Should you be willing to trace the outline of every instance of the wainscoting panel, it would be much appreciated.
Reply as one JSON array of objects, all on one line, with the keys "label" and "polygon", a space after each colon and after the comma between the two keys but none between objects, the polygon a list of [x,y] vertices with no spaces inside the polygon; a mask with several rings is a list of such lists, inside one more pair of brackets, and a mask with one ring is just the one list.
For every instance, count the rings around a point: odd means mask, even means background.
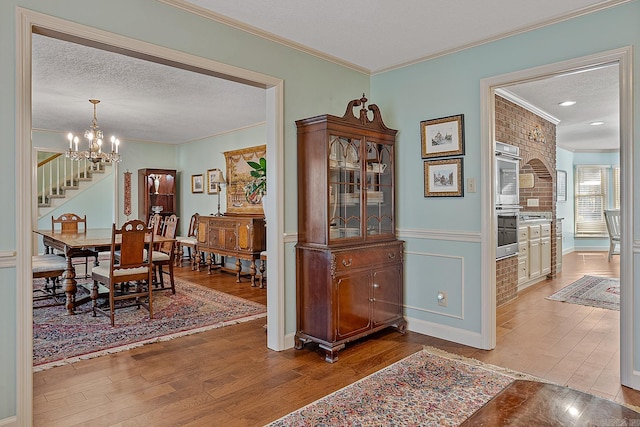
[{"label": "wainscoting panel", "polygon": [[[416,312],[427,313],[464,320],[464,257],[448,255],[405,251],[405,313],[411,317],[415,317]],[[445,300],[438,300],[439,293],[443,296]]]}]

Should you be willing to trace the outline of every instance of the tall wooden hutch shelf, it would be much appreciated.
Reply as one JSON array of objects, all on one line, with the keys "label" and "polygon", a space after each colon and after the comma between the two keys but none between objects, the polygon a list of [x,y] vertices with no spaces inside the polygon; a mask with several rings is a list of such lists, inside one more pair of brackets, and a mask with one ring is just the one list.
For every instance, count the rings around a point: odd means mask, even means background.
[{"label": "tall wooden hutch shelf", "polygon": [[138,218],[146,222],[156,212],[163,216],[167,216],[173,214],[177,214],[176,175],[176,170],[147,168],[138,170]]},{"label": "tall wooden hutch shelf", "polygon": [[[325,352],[327,362],[337,361],[339,352],[347,343],[390,326],[404,333],[406,325],[403,315],[403,242],[395,238],[394,177],[394,149],[396,130],[385,127],[377,106],[372,104],[365,108],[367,100],[364,96],[360,99],[351,100],[343,117],[323,115],[296,121],[298,136],[298,242],[296,246],[297,272],[297,329],[294,346],[300,350],[306,342],[316,342]],[[358,115],[354,115],[355,107],[360,107]]]}]

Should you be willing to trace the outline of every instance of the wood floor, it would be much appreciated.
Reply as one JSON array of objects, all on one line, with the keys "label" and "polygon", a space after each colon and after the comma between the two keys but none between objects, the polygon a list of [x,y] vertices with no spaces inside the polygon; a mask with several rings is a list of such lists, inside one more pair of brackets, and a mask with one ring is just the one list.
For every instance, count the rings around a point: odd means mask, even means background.
[{"label": "wood floor", "polygon": [[[34,373],[34,426],[41,426],[258,426],[263,425],[416,352],[426,345],[542,377],[553,382],[620,402],[640,406],[640,392],[619,386],[619,312],[550,301],[544,298],[585,274],[619,277],[619,257],[608,263],[604,253],[574,253],[564,257],[564,271],[555,278],[524,290],[515,301],[497,309],[497,349],[484,351],[409,332],[403,335],[391,330],[376,334],[341,351],[337,364],[324,363],[324,353],[312,347],[301,350],[271,351],[266,349],[265,319],[230,326],[173,340]],[[250,287],[247,282],[236,284],[233,275],[215,272],[211,275],[191,271],[185,267],[176,269],[179,277],[265,304],[267,290]]]}]

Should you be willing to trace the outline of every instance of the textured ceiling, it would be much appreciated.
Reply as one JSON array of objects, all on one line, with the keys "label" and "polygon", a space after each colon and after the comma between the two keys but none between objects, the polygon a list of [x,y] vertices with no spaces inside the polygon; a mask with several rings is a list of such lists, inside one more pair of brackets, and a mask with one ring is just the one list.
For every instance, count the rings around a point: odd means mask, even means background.
[{"label": "textured ceiling", "polygon": [[34,129],[81,133],[91,125],[93,108],[88,100],[93,98],[101,101],[97,108],[98,124],[107,136],[114,134],[124,141],[131,140],[170,143],[182,143],[241,128],[265,121],[266,93],[262,89],[90,47],[38,35],[33,35],[33,96],[32,119]]},{"label": "textured ceiling", "polygon": [[[363,71],[373,73],[482,43],[623,1],[566,0],[562,1],[489,0],[485,1],[405,0],[398,2],[363,0],[342,1],[276,0],[268,2],[248,0],[239,3],[217,0],[160,0],[224,22]],[[98,115],[99,125],[107,135],[116,134],[122,139],[172,143],[186,142],[263,122],[265,118],[265,90],[60,40],[34,35],[33,54],[33,124],[36,129],[81,132],[89,126],[92,116],[91,98],[99,98]],[[587,81],[592,74],[574,75],[508,88],[515,94],[561,120],[558,126],[559,144],[566,140],[568,149],[586,150],[617,147],[617,120],[602,119],[616,129],[585,129],[579,125],[595,117],[614,117],[617,113],[617,74],[609,70],[616,81],[599,76]],[[572,98],[583,97],[573,110],[555,110],[559,94]],[[588,114],[578,107],[591,105]]]}]

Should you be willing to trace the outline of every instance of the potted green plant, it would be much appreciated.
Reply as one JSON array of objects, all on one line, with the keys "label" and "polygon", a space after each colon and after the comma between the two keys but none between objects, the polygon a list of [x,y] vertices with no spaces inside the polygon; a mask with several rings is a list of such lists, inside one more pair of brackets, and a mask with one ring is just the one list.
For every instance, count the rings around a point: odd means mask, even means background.
[{"label": "potted green plant", "polygon": [[259,204],[266,192],[266,159],[262,156],[257,162],[249,161],[246,163],[254,170],[250,170],[250,174],[253,179],[244,186],[245,197],[248,202],[254,204]]}]

